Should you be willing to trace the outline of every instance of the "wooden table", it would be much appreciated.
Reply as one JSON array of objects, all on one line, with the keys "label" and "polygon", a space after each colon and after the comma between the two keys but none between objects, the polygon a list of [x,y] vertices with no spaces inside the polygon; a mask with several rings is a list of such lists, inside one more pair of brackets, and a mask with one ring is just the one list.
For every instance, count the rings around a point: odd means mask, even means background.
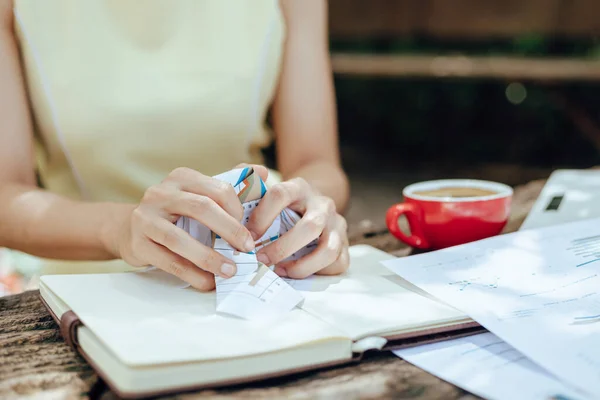
[{"label": "wooden table", "polygon": [[[0,398],[42,398],[46,399],[79,398],[93,398],[110,399],[115,398],[84,360],[64,343],[54,322],[39,300],[37,290],[0,299]],[[367,358],[360,364],[304,374],[240,387],[215,390],[207,390],[175,396],[182,399],[215,398],[219,399],[290,398],[364,398],[373,399],[384,398],[415,399],[472,399],[476,397],[419,369],[388,353],[381,353]],[[400,256],[408,254],[408,250],[377,224],[364,223],[350,229],[351,244],[366,243]],[[536,181],[515,189],[515,194],[511,217],[506,232],[517,230],[543,186],[544,181]]]}]

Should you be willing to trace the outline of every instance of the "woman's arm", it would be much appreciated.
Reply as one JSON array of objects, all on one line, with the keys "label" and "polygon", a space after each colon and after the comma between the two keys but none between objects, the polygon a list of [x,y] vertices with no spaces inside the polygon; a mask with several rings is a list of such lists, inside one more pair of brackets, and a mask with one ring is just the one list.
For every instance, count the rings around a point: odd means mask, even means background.
[{"label": "woman's arm", "polygon": [[[7,247],[47,258],[89,260],[122,258],[133,266],[153,265],[175,275],[201,290],[210,290],[215,286],[214,274],[227,278],[236,273],[236,266],[232,261],[199,242],[173,224],[179,216],[187,216],[204,224],[224,238],[238,250],[251,251],[255,247],[250,232],[240,224],[244,211],[232,187],[195,171],[183,168],[174,170],[163,182],[148,189],[139,204],[125,204],[75,201],[37,188],[35,179],[32,129],[13,27],[12,0],[0,0],[0,247]],[[258,168],[259,173],[266,177],[266,169]]]},{"label": "woman's arm", "polygon": [[303,178],[324,195],[333,199],[340,213],[346,208],[349,196],[349,187],[347,178],[341,167],[338,145],[336,114],[333,84],[328,45],[327,4],[326,0],[281,0],[282,8],[287,26],[287,34],[282,73],[277,94],[273,106],[273,120],[277,141],[277,152],[278,168],[286,180],[296,177]]},{"label": "woman's arm", "polygon": [[73,201],[39,190],[36,186],[32,132],[32,126],[29,114],[23,76],[20,67],[17,46],[13,31],[13,13],[11,0],[0,0],[0,214],[0,246],[8,247],[44,257],[67,259],[107,259],[112,257],[102,240],[101,230],[124,206],[105,204],[84,204]]}]

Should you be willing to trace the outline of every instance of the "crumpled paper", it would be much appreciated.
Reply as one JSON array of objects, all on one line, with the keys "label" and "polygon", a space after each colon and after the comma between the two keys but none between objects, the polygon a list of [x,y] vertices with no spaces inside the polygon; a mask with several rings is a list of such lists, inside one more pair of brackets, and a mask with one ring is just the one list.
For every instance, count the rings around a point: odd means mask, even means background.
[{"label": "crumpled paper", "polygon": [[[290,229],[300,220],[300,216],[291,209],[285,208],[278,216],[262,237],[257,240],[255,250],[247,253],[237,251],[224,240],[200,222],[184,216],[177,220],[176,225],[187,232],[198,241],[234,261],[237,266],[237,275],[226,279],[215,275],[217,296],[217,311],[247,319],[271,318],[290,311],[304,299],[301,294],[288,284],[289,280],[284,280],[256,259],[256,252],[261,248],[273,242]],[[225,172],[214,177],[232,185],[244,209],[242,224],[246,225],[251,214],[268,190],[260,176],[250,167]],[[316,239],[289,257],[285,261],[298,259],[313,251],[317,244]]]}]

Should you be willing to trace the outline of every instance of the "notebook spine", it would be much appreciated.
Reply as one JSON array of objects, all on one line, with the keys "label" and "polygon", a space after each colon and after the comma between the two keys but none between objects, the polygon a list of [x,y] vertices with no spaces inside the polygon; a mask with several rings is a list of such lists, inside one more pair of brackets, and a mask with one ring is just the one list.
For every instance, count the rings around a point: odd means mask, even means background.
[{"label": "notebook spine", "polygon": [[66,312],[61,316],[60,329],[61,334],[66,343],[72,348],[77,349],[78,344],[77,339],[77,329],[81,324],[79,317],[71,310]]},{"label": "notebook spine", "polygon": [[413,334],[405,335],[401,335],[389,337],[387,343],[382,350],[395,350],[443,341],[465,337],[487,332],[485,328],[474,322],[462,324],[450,330],[446,329],[433,329],[425,332],[421,332],[417,335]]}]

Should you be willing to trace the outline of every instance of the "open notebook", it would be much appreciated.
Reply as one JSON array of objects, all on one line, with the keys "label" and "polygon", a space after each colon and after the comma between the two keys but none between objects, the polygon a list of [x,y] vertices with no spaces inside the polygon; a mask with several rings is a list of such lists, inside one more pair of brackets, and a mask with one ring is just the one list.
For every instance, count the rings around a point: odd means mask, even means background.
[{"label": "open notebook", "polygon": [[191,288],[181,289],[181,281],[161,271],[81,275],[49,275],[41,277],[40,292],[43,300],[59,324],[65,340],[76,348],[119,396],[137,397],[204,387],[222,386],[334,365],[359,361],[365,351],[397,348],[481,332],[482,328],[460,312],[435,300],[381,266],[379,262],[393,257],[370,246],[360,245],[351,247],[351,270],[344,275],[329,277],[317,276],[291,283],[305,298],[300,307],[276,319],[244,320],[215,313],[216,293],[201,293]]}]

